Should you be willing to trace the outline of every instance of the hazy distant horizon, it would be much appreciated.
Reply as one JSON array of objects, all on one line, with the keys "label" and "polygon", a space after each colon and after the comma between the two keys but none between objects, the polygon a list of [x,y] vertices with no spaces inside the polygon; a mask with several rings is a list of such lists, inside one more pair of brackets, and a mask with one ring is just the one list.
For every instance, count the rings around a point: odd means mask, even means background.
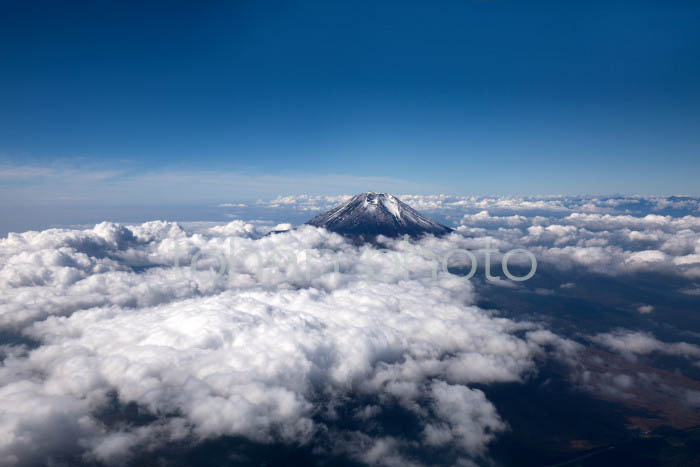
[{"label": "hazy distant horizon", "polygon": [[[126,204],[68,200],[48,201],[22,205],[7,203],[0,206],[0,236],[6,236],[8,232],[22,232],[28,230],[43,230],[49,228],[88,228],[105,221],[127,224],[137,224],[154,220],[162,220],[176,222],[210,222],[225,223],[235,220],[255,220],[279,223],[288,222],[295,224],[304,223],[316,214],[337,204],[357,192],[350,192],[331,195],[313,194],[308,193],[296,195],[288,193],[271,198],[241,199],[228,199],[218,202],[168,203],[156,203]],[[651,202],[656,200],[689,199],[683,208],[680,203],[667,202],[652,209],[627,212],[637,215],[649,213],[681,215],[698,215],[700,211],[700,197],[680,195],[660,196],[635,194],[627,195],[616,194],[608,195],[564,195],[556,194],[535,196],[470,195],[394,193],[412,205],[413,199],[442,198],[446,206],[459,200],[463,203],[461,214],[481,211],[477,200],[563,201],[608,200],[635,200]],[[450,220],[443,206],[420,204],[414,207],[426,210],[440,221],[449,224]],[[510,209],[496,205],[497,211],[509,214],[527,212],[532,210],[515,203]],[[675,204],[677,209],[670,209]]]}]

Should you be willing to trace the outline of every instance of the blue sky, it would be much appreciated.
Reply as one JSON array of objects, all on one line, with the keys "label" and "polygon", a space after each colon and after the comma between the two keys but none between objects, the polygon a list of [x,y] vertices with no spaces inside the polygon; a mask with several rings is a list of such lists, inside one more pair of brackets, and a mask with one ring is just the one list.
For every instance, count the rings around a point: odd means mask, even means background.
[{"label": "blue sky", "polygon": [[29,204],[52,200],[120,203],[217,202],[303,192],[329,194],[377,190],[404,193],[506,194],[597,193],[699,194],[700,156],[700,4],[694,1],[650,2],[526,2],[498,1],[413,2],[409,1],[204,2],[203,6],[182,2],[3,2],[0,28],[0,194],[8,203]]}]

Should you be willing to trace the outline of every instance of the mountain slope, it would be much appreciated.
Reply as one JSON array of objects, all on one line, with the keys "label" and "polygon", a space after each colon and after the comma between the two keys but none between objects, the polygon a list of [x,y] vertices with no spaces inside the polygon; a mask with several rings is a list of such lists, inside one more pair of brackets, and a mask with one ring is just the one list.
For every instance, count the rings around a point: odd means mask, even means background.
[{"label": "mountain slope", "polygon": [[384,193],[369,192],[356,195],[348,201],[314,217],[307,224],[326,229],[350,237],[370,239],[378,235],[383,235],[389,237],[399,237],[407,234],[412,237],[417,237],[428,234],[439,236],[451,232],[451,229],[427,218],[394,196]]}]

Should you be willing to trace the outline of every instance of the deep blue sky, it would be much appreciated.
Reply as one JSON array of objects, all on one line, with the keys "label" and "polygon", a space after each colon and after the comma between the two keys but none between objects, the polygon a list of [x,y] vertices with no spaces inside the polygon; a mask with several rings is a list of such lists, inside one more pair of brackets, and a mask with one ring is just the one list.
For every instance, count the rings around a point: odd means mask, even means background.
[{"label": "deep blue sky", "polygon": [[[86,199],[96,188],[107,187],[108,197],[126,202],[147,195],[166,201],[181,201],[189,175],[202,181],[201,199],[226,201],[304,191],[312,193],[352,192],[368,189],[404,192],[491,193],[601,193],[700,194],[700,3],[696,1],[597,1],[575,2],[470,1],[438,2],[390,1],[306,1],[144,2],[42,2],[6,0],[0,4],[0,194],[16,199]],[[230,176],[231,186],[217,178],[208,193],[208,177]]]}]

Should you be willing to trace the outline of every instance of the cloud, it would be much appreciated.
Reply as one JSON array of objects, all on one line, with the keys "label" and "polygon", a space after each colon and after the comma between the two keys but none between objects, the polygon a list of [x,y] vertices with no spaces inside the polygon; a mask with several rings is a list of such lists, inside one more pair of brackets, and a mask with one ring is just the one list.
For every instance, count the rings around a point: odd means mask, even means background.
[{"label": "cloud", "polygon": [[[575,212],[565,215],[531,213],[524,215],[516,212],[526,212],[527,208],[518,208],[514,214],[504,215],[493,215],[487,210],[462,215],[457,230],[468,236],[490,241],[503,250],[524,247],[535,253],[539,261],[564,270],[579,270],[583,268],[596,273],[614,275],[650,272],[666,275],[684,276],[690,279],[700,278],[700,217],[688,215],[678,217],[647,214],[636,216],[625,214],[606,214],[583,212]],[[573,209],[582,207],[567,203],[563,203]]]},{"label": "cloud", "polygon": [[[179,440],[199,440],[238,435],[257,442],[311,443],[328,431],[337,432],[338,448],[364,462],[397,465],[408,459],[415,441],[450,448],[466,459],[484,456],[488,443],[507,427],[492,403],[472,385],[522,381],[537,370],[537,359],[552,352],[566,354],[564,341],[533,323],[508,320],[475,307],[472,283],[443,273],[433,277],[435,263],[426,250],[445,251],[472,241],[458,235],[416,243],[392,239],[384,253],[368,246],[358,247],[327,231],[308,226],[266,236],[272,227],[234,221],[225,225],[199,225],[189,232],[177,224],[159,221],[129,226],[106,222],[85,230],[54,229],[10,235],[0,241],[1,330],[30,338],[33,345],[22,350],[11,345],[0,368],[0,434],[0,462],[9,465],[41,464],[67,457],[113,464],[127,462],[131,456]],[[419,439],[400,438],[380,430],[364,434],[361,427],[392,405],[415,416],[422,427]],[[98,415],[113,404],[124,406],[134,404],[153,418],[149,422],[112,424]],[[363,405],[374,400],[363,413],[365,422],[351,429],[338,428],[333,413],[342,405]],[[408,279],[400,265],[404,262],[411,268]]]},{"label": "cloud", "polygon": [[649,333],[621,329],[614,332],[598,334],[589,338],[590,340],[612,351],[619,353],[624,356],[631,359],[638,355],[645,355],[653,353],[659,353],[693,359],[700,359],[700,346],[684,342],[668,343],[659,340]]},{"label": "cloud", "polygon": [[[6,464],[39,464],[65,458],[116,464],[176,441],[197,442],[222,436],[240,436],[254,441],[312,444],[331,437],[330,452],[343,452],[361,462],[386,465],[410,465],[417,444],[455,453],[455,462],[483,459],[490,442],[508,427],[482,388],[489,384],[524,381],[537,371],[537,360],[552,354],[575,365],[581,346],[531,322],[514,320],[477,308],[473,283],[441,272],[434,258],[456,249],[498,248],[491,261],[496,264],[512,247],[532,250],[540,267],[580,273],[631,275],[650,272],[680,277],[681,291],[694,294],[693,275],[699,273],[700,227],[697,216],[662,214],[670,206],[654,198],[492,198],[406,195],[402,199],[460,222],[456,234],[419,241],[385,240],[386,251],[354,245],[334,234],[307,225],[276,234],[290,225],[236,220],[227,224],[154,222],[132,225],[105,222],[88,229],[51,229],[10,235],[0,240],[0,331],[22,338],[23,345],[3,345],[0,372],[0,462]],[[590,341],[631,359],[654,352],[700,360],[698,346],[684,342],[668,343],[642,332],[618,330],[591,336]],[[257,204],[258,208],[315,210],[344,198],[295,195]],[[380,421],[389,409],[409,413],[420,427],[413,437],[383,431]],[[108,407],[131,405],[149,416],[146,421],[113,423],[100,416]],[[601,375],[598,386],[625,394],[631,382],[622,375]],[[534,291],[551,295],[584,289],[578,280]],[[338,413],[355,413],[349,426],[340,426]],[[455,254],[449,267],[466,266],[466,258]],[[510,264],[530,265],[522,255],[514,255]],[[637,304],[639,313],[653,312],[651,305]]]},{"label": "cloud", "polygon": [[303,211],[319,211],[329,209],[334,206],[350,199],[352,195],[326,196],[301,195],[295,196],[279,196],[274,199],[268,201],[262,200],[258,200],[255,205],[268,208],[291,208]]},{"label": "cloud", "polygon": [[[382,189],[393,192],[418,191],[433,191],[441,187],[420,182],[387,176],[363,176],[340,173],[325,174],[292,172],[273,174],[263,174],[232,170],[193,170],[166,167],[144,170],[127,163],[113,169],[80,165],[81,161],[48,167],[35,165],[0,163],[0,198],[21,201],[22,206],[61,201],[74,203],[110,205],[177,204],[210,203],[240,206],[242,201],[271,197],[275,193],[285,192],[302,196],[310,190],[327,195],[332,195]],[[189,189],[182,190],[183,185]]]},{"label": "cloud", "polygon": [[435,381],[431,387],[432,408],[437,415],[439,422],[426,425],[424,432],[425,443],[431,446],[442,446],[457,443],[463,446],[467,452],[478,453],[482,452],[487,443],[494,438],[497,433],[505,430],[506,426],[501,420],[494,407],[486,398],[483,392],[458,385],[451,385],[443,381]]}]

